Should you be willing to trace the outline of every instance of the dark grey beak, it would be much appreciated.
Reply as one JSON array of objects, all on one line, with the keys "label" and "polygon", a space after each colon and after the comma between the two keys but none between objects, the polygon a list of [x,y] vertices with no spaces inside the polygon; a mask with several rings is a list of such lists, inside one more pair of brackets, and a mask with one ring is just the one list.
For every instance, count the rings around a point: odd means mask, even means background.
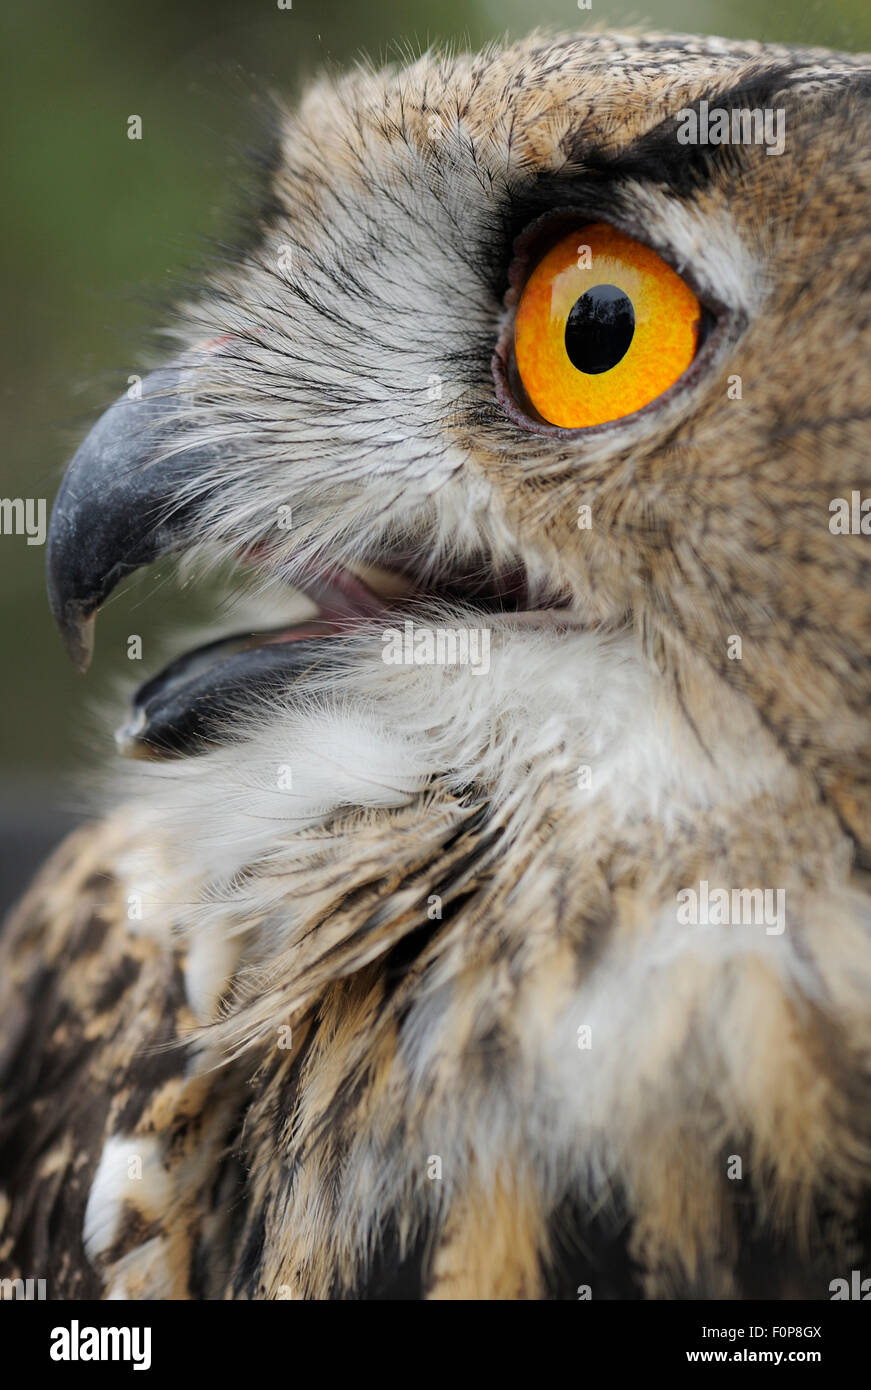
[{"label": "dark grey beak", "polygon": [[95,612],[125,575],[176,549],[201,497],[196,481],[204,476],[213,458],[209,450],[185,447],[180,422],[180,389],[187,372],[179,366],[156,370],[142,382],[140,399],[122,397],[101,416],[71,461],[53,507],[47,546],[47,582],[51,608],[72,661],[81,672],[87,669],[92,655]]},{"label": "dark grey beak", "polygon": [[[72,660],[80,671],[86,670],[92,656],[95,614],[124,576],[188,545],[193,522],[226,477],[217,446],[198,445],[188,426],[191,376],[197,364],[190,360],[148,375],[138,399],[121,398],[103,414],[74,456],[55,501],[48,535],[47,574],[50,605]],[[135,692],[128,718],[117,736],[120,751],[131,757],[162,758],[194,755],[235,738],[252,714],[283,694],[314,665],[322,671],[328,653],[348,624],[382,610],[384,604],[351,574],[335,578],[328,572],[313,575],[305,591],[316,596],[321,616],[262,631],[246,631],[219,638],[173,660]]]}]

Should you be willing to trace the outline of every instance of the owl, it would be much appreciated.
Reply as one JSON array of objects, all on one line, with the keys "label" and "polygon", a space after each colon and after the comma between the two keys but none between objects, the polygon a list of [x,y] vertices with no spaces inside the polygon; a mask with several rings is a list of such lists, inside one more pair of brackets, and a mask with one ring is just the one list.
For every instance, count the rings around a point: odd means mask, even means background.
[{"label": "owl", "polygon": [[73,661],[88,666],[97,609],[129,571],[175,558],[199,576],[230,563],[251,585],[254,621],[178,655],[130,696],[105,812],[59,847],[3,931],[1,968],[0,1261],[9,1278],[45,1276],[50,1298],[279,1299],[821,1298],[868,1253],[867,1199],[871,1174],[871,667],[870,541],[871,119],[868,57],[683,36],[595,33],[442,54],[315,81],[295,111],[279,110],[266,197],[248,241],[183,308],[176,351],[99,419],[71,462],[55,504],[47,552],[49,600]]}]

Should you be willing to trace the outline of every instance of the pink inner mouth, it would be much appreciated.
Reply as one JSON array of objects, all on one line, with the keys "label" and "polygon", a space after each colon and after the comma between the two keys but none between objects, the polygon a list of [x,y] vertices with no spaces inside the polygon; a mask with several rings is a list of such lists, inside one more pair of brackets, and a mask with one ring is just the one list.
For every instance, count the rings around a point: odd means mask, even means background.
[{"label": "pink inner mouth", "polygon": [[[314,603],[319,611],[316,617],[265,636],[262,640],[276,642],[297,640],[312,636],[326,636],[333,632],[347,631],[349,625],[383,613],[391,601],[390,597],[379,594],[364,580],[348,568],[336,563],[318,564],[312,561],[294,569],[291,585]],[[257,545],[239,552],[240,561],[254,564],[268,562],[269,553],[266,547]],[[408,583],[402,585],[403,597],[414,597],[417,591]]]}]

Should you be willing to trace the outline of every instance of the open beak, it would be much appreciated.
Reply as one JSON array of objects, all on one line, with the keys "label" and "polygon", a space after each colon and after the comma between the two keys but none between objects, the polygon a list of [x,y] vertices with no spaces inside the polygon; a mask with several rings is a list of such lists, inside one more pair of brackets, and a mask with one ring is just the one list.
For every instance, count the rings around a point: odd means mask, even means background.
[{"label": "open beak", "polygon": [[[215,449],[187,443],[181,405],[190,383],[190,366],[177,365],[155,371],[141,383],[141,396],[118,399],[99,419],[71,461],[54,504],[48,536],[47,581],[51,608],[72,661],[82,673],[88,668],[93,650],[96,613],[125,575],[186,547],[199,511],[220,485],[221,471]],[[273,630],[235,633],[177,658],[135,692],[128,718],[116,736],[120,750],[127,756],[153,758],[185,756],[230,740],[251,709],[288,688],[313,662],[323,663],[323,639],[345,630],[348,623],[384,610],[383,603],[362,581],[343,569],[325,567],[299,586],[317,602],[320,617]]]}]

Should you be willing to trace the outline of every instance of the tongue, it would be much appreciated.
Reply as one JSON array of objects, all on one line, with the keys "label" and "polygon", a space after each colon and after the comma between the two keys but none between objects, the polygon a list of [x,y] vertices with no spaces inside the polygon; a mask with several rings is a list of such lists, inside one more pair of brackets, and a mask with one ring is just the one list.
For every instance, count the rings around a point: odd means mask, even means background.
[{"label": "tongue", "polygon": [[294,578],[295,582],[318,606],[321,617],[325,619],[364,619],[383,610],[384,602],[363,580],[347,569],[336,566],[320,569],[313,566]]},{"label": "tongue", "polygon": [[264,632],[238,634],[206,644],[181,656],[140,687],[134,697],[128,722],[115,734],[119,751],[131,758],[162,759],[194,754],[233,740],[254,708],[282,694],[301,675],[315,664],[321,669],[329,658],[330,637],[349,628],[348,621],[313,620],[290,627]]},{"label": "tongue", "polygon": [[[327,620],[342,618],[362,619],[380,611],[385,601],[361,578],[348,569],[336,564],[323,564],[310,560],[297,565],[292,576],[292,586],[306,594],[318,607],[320,616]],[[239,560],[253,562],[268,560],[269,551],[262,545],[258,544],[240,552]]]}]

